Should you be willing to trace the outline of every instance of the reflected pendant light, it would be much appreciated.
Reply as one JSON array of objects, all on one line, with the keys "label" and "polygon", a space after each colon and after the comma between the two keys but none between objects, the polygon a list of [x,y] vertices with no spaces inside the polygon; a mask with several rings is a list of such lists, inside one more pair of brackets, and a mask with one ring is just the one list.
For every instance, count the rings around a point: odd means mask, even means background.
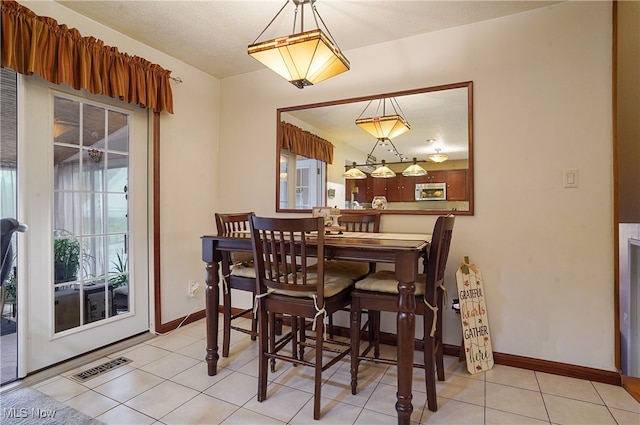
[{"label": "reflected pendant light", "polygon": [[389,98],[389,101],[394,110],[394,114],[386,115],[386,103],[387,99],[379,99],[377,111],[378,113],[382,107],[381,115],[376,115],[366,118],[361,118],[365,113],[371,104],[371,101],[356,120],[355,123],[361,128],[378,139],[390,139],[398,136],[410,130],[410,126],[406,119],[398,112],[399,106],[394,98]]},{"label": "reflected pendant light", "polygon": [[[258,37],[248,48],[248,54],[289,81],[294,85],[301,89],[308,85],[312,85],[346,71],[350,69],[350,64],[337,45],[316,9],[314,0],[287,0],[280,10]],[[295,17],[298,13],[298,7],[302,4],[301,15],[300,33],[281,37],[261,42],[256,42],[286,7],[289,1],[295,3]],[[304,32],[304,8],[305,4],[310,4],[316,25],[319,19],[327,32],[329,37],[319,28]],[[296,24],[294,17],[294,32]]]},{"label": "reflected pendant light", "polygon": [[417,164],[417,158],[413,157],[413,164],[406,168],[402,173],[403,176],[407,176],[414,177],[423,176],[428,174],[426,170],[424,168]]},{"label": "reflected pendant light", "polygon": [[440,151],[442,149],[436,148],[436,154],[432,154],[428,155],[428,158],[432,161],[438,163],[444,162],[448,159],[448,155],[444,154],[441,154]]},{"label": "reflected pendant light", "polygon": [[341,175],[346,179],[365,179],[367,178],[366,174],[356,167],[356,163],[354,161],[352,164],[352,168],[347,171]]},{"label": "reflected pendant light", "polygon": [[385,165],[385,160],[382,160],[381,165],[381,166],[371,173],[371,176],[375,178],[391,178],[396,176],[396,173]]}]

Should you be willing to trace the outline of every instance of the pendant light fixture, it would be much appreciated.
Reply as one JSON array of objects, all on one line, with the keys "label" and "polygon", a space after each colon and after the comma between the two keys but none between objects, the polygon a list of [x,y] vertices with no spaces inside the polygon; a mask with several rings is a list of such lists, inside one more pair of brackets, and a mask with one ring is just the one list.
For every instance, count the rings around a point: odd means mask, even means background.
[{"label": "pendant light fixture", "polygon": [[[262,32],[248,48],[248,54],[289,81],[294,85],[301,89],[308,85],[312,85],[346,71],[350,69],[350,64],[339,48],[318,12],[315,5],[316,0],[286,0],[285,4]],[[300,32],[294,34],[260,42],[258,40],[286,7],[289,1],[295,4],[295,14],[293,26],[294,33],[299,8],[301,4]],[[310,5],[315,23],[316,29],[304,31],[304,5]],[[321,22],[328,36],[319,28],[318,20]]]},{"label": "pendant light fixture", "polygon": [[406,168],[402,173],[403,176],[415,177],[427,175],[428,174],[426,170],[424,168],[417,164],[417,158],[413,157],[413,164]]},{"label": "pendant light fixture", "polygon": [[428,155],[428,158],[432,161],[438,163],[444,162],[448,159],[448,155],[444,154],[441,154],[440,151],[442,149],[436,148],[436,154],[432,154]]},{"label": "pendant light fixture", "polygon": [[365,179],[367,178],[366,174],[356,167],[356,162],[352,162],[352,168],[347,171],[341,175],[346,179]]},{"label": "pendant light fixture", "polygon": [[[370,101],[358,118],[354,122],[361,128],[378,139],[391,139],[405,133],[410,130],[410,125],[401,114],[400,108],[397,102],[394,98],[384,99],[378,99],[378,105],[374,115],[367,118],[361,118],[369,108],[373,101]],[[393,109],[393,114],[387,115],[386,110],[387,99]]]},{"label": "pendant light fixture", "polygon": [[396,176],[396,173],[388,167],[386,165],[385,159],[381,161],[381,166],[371,173],[371,176],[375,178],[391,178]]}]

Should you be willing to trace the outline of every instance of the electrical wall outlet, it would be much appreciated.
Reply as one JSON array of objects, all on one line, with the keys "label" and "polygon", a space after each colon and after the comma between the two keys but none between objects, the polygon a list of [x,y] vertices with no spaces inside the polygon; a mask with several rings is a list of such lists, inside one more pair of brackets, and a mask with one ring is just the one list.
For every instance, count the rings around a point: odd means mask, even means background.
[{"label": "electrical wall outlet", "polygon": [[198,296],[198,289],[200,288],[200,284],[196,281],[191,279],[188,283],[188,288],[187,295],[194,298]]}]

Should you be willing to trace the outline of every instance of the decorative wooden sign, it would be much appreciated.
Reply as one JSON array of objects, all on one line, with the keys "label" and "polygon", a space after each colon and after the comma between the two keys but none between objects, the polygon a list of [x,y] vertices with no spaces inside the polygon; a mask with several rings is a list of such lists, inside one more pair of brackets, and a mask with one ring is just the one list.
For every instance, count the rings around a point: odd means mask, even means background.
[{"label": "decorative wooden sign", "polygon": [[480,270],[473,264],[469,264],[469,258],[465,257],[463,262],[456,274],[464,348],[468,371],[472,374],[491,369],[494,364],[487,312],[484,295],[483,277]]}]

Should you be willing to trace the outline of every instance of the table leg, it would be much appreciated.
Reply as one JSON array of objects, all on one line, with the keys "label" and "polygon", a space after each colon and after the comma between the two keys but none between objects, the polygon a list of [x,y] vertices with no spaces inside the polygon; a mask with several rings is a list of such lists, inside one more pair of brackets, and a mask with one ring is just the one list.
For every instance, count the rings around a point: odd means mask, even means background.
[{"label": "table leg", "polygon": [[205,359],[207,364],[208,372],[209,377],[217,374],[217,363],[219,358],[218,351],[218,326],[219,314],[218,310],[219,306],[219,266],[218,262],[207,262],[205,267],[206,269],[206,275],[205,280],[206,284],[205,293],[206,325],[207,342]]},{"label": "table leg", "polygon": [[415,334],[415,282],[417,263],[417,259],[405,256],[398,256],[395,266],[399,294],[398,301],[397,328],[398,387],[396,408],[398,419],[398,424],[409,425],[413,409],[412,402],[412,386],[413,358]]}]

